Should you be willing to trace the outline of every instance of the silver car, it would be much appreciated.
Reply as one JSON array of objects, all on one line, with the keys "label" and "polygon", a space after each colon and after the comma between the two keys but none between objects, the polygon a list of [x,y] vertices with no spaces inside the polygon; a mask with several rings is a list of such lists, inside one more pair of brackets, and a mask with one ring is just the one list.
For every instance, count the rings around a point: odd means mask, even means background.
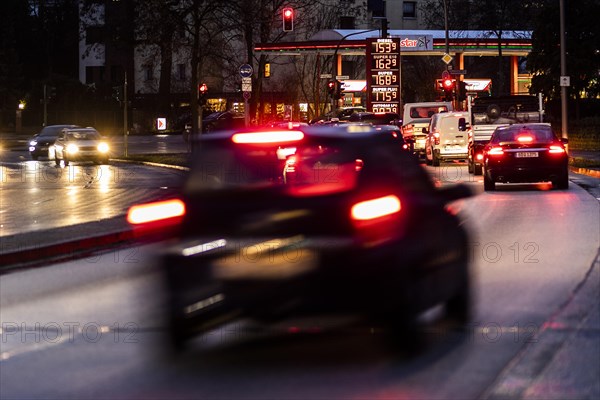
[{"label": "silver car", "polygon": [[64,129],[59,135],[53,146],[54,154],[54,158],[56,165],[60,165],[61,161],[67,166],[72,161],[92,161],[99,164],[107,164],[110,156],[110,149],[107,141],[102,137],[98,131],[93,128],[86,128]]}]

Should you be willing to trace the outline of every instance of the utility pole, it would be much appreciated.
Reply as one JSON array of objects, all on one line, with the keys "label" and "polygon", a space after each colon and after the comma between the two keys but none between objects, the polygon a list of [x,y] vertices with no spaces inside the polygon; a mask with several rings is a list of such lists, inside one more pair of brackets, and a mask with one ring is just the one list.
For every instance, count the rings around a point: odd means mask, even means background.
[{"label": "utility pole", "polygon": [[43,125],[44,127],[47,126],[47,100],[48,102],[47,93],[47,86],[45,83],[43,86]]},{"label": "utility pole", "polygon": [[127,102],[128,102],[127,95],[127,73],[126,70],[124,76],[123,97],[123,101],[124,123],[123,127],[124,131],[124,156],[127,157],[128,155],[128,118],[127,111],[128,107]]},{"label": "utility pole", "polygon": [[[560,14],[560,53],[561,73],[561,77],[565,77],[567,73],[566,64],[566,43],[565,36],[565,15],[564,0],[559,0]],[[562,138],[568,139],[567,122],[567,86],[561,85],[561,122]]]}]

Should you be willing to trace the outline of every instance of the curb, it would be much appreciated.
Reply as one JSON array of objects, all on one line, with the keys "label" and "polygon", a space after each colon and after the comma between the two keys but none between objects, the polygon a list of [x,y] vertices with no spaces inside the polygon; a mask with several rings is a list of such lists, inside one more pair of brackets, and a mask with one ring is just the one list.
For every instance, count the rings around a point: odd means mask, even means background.
[{"label": "curb", "polygon": [[575,167],[570,166],[569,168],[571,172],[573,172],[579,174],[585,175],[596,178],[600,178],[600,170],[592,169],[589,168]]},{"label": "curb", "polygon": [[176,235],[174,230],[169,228],[156,230],[150,229],[128,227],[124,229],[89,237],[72,239],[65,241],[14,250],[1,253],[2,261],[0,268],[0,274],[20,269],[37,267],[84,258],[104,250],[111,251],[123,246],[129,246],[135,244],[143,245],[173,239]]}]

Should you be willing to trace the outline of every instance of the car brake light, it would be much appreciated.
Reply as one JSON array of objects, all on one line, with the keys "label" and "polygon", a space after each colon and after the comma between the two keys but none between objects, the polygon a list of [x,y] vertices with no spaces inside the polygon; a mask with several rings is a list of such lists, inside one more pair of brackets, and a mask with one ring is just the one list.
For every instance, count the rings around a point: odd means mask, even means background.
[{"label": "car brake light", "polygon": [[393,195],[386,196],[360,202],[353,205],[351,209],[351,216],[353,220],[362,221],[370,220],[393,214],[399,212],[401,209],[401,203],[397,196]]},{"label": "car brake light", "polygon": [[355,171],[359,172],[360,171],[361,171],[364,166],[364,161],[361,159],[356,159],[355,162]]},{"label": "car brake light", "polygon": [[561,146],[557,145],[551,145],[549,148],[549,153],[556,154],[560,154],[565,153],[565,149]]},{"label": "car brake light", "polygon": [[518,142],[523,143],[529,143],[533,142],[533,137],[530,135],[522,135],[524,136],[519,136],[516,138]]},{"label": "car brake light", "polygon": [[185,213],[185,204],[180,199],[174,199],[170,200],[162,201],[132,206],[128,211],[127,220],[129,223],[134,225],[141,224],[163,220],[176,217],[182,217]]},{"label": "car brake light", "polygon": [[433,133],[434,139],[434,141],[437,146],[440,142],[440,134],[439,132],[435,132]]},{"label": "car brake light", "polygon": [[502,155],[504,152],[502,147],[493,147],[488,151],[488,155]]},{"label": "car brake light", "polygon": [[237,133],[232,136],[232,142],[239,144],[268,144],[292,142],[296,142],[301,140],[305,137],[301,131],[289,130],[284,131],[271,131],[257,132]]},{"label": "car brake light", "polygon": [[475,158],[476,158],[477,161],[479,161],[483,160],[483,154],[479,153],[477,153]]}]

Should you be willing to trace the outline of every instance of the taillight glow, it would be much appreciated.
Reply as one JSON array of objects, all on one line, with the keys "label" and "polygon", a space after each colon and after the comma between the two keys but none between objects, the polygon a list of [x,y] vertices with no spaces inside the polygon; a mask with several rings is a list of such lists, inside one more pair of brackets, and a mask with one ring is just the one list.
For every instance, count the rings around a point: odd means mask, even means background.
[{"label": "taillight glow", "polygon": [[552,145],[550,146],[549,147],[549,153],[556,154],[560,154],[565,153],[565,149],[561,146],[557,145]]},{"label": "taillight glow", "polygon": [[355,162],[355,171],[359,172],[360,171],[363,169],[364,165],[364,161],[361,159],[356,159]]},{"label": "taillight glow", "polygon": [[479,153],[477,153],[475,158],[478,162],[479,161],[483,160],[483,154]]},{"label": "taillight glow", "polygon": [[169,200],[132,206],[128,211],[127,220],[132,225],[141,224],[163,220],[176,217],[182,217],[185,213],[185,203],[178,199]]},{"label": "taillight glow", "polygon": [[493,147],[488,151],[488,155],[492,155],[495,156],[504,154],[504,151],[502,147]]},{"label": "taillight glow", "polygon": [[295,142],[304,139],[304,135],[301,131],[289,130],[284,131],[271,131],[257,132],[237,133],[232,136],[232,142],[239,144],[267,144],[278,143]]},{"label": "taillight glow", "polygon": [[529,143],[533,142],[534,138],[532,136],[528,135],[522,135],[524,136],[519,136],[516,138],[518,142],[523,143]]},{"label": "taillight glow", "polygon": [[398,197],[393,195],[386,196],[370,200],[359,202],[352,206],[351,211],[351,215],[352,219],[361,221],[370,220],[393,214],[399,212],[401,209],[401,203]]}]

